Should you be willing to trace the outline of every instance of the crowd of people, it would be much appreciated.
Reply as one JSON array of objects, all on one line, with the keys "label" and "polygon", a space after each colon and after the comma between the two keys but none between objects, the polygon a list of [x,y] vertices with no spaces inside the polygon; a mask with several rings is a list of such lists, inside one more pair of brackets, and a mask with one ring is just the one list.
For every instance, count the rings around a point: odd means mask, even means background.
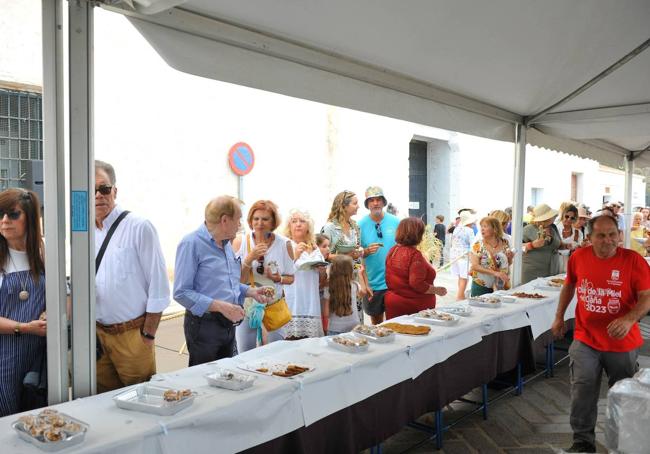
[{"label": "crowd of people", "polygon": [[[185,308],[184,331],[191,366],[232,356],[280,340],[292,340],[344,333],[363,323],[366,315],[372,324],[436,306],[436,297],[446,295],[448,289],[435,285],[436,270],[448,259],[452,273],[458,280],[455,297],[458,301],[512,287],[510,272],[514,253],[523,252],[522,284],[566,271],[570,293],[562,293],[559,312],[563,311],[584,270],[577,265],[594,258],[607,260],[619,252],[625,229],[621,203],[608,204],[593,216],[586,206],[567,201],[556,210],[545,204],[529,208],[524,220],[522,245],[512,244],[510,210],[495,210],[480,218],[472,208],[460,209],[456,220],[446,229],[443,215],[438,215],[432,230],[449,253],[437,255],[434,264],[418,249],[428,228],[419,217],[400,219],[388,211],[389,202],[380,186],[367,187],[363,202],[369,213],[356,222],[360,199],[353,191],[342,191],[334,197],[326,223],[318,229],[309,211],[291,208],[283,222],[280,209],[272,200],[258,200],[251,204],[242,230],[242,201],[224,194],[206,202],[203,220],[178,243],[172,290],[169,285],[168,273],[156,230],[150,222],[117,205],[116,171],[109,163],[95,161],[95,208],[97,367],[97,388],[100,393],[149,380],[156,371],[154,344],[162,313],[172,297]],[[0,417],[39,405],[26,390],[25,377],[44,362],[46,329],[44,257],[39,202],[35,193],[21,189],[5,189],[0,196]],[[644,207],[633,213],[630,233],[635,256],[623,253],[625,261],[648,265],[639,258],[650,249],[648,209]],[[642,281],[637,279],[620,306],[630,309],[647,286],[645,268]],[[617,339],[624,339],[632,328],[627,319],[606,329]],[[592,348],[608,348],[590,338],[594,334],[585,331],[581,341]],[[560,335],[565,327],[557,318],[553,333]],[[614,228],[595,241],[592,233]],[[579,440],[592,443],[592,437],[582,434]],[[636,338],[623,348],[639,346]],[[621,376],[628,374],[631,367],[627,362]],[[588,319],[581,315],[578,308],[578,324]],[[580,407],[575,412],[591,412]],[[597,223],[604,216],[610,221]]]}]

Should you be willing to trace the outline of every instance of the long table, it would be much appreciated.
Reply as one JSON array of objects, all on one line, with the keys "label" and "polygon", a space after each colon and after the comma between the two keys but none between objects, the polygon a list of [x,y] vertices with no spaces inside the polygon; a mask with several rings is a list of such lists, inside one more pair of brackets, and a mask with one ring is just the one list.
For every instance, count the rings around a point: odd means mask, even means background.
[{"label": "long table", "polygon": [[[454,326],[432,326],[431,334],[423,337],[397,335],[394,343],[372,345],[367,353],[352,354],[331,349],[323,339],[307,339],[292,342],[281,341],[223,360],[152,377],[153,383],[174,388],[190,388],[198,394],[193,406],[173,416],[163,417],[120,409],[111,401],[116,392],[106,393],[61,404],[54,407],[91,425],[83,444],[64,452],[175,453],[191,450],[193,454],[208,452],[230,453],[248,450],[252,452],[355,452],[374,445],[401,429],[406,423],[429,411],[435,410],[520,364],[526,373],[534,368],[532,342],[549,329],[556,310],[559,291],[541,291],[549,296],[541,300],[523,300],[494,309],[473,307],[473,314]],[[300,363],[312,366],[314,370],[295,379],[259,375],[254,386],[242,393],[209,387],[204,376],[219,367],[234,368],[259,361]],[[41,451],[17,438],[10,425],[18,416],[0,417],[0,444],[11,453],[33,453]],[[532,292],[538,282],[534,281],[516,290]],[[566,315],[566,319],[573,318],[574,300]],[[395,320],[409,322],[411,317],[401,317]]]}]

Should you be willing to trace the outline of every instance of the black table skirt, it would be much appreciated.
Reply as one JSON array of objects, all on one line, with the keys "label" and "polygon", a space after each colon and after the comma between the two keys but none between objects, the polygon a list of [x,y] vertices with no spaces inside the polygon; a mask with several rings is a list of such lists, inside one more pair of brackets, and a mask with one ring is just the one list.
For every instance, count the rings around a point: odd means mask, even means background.
[{"label": "black table skirt", "polygon": [[499,375],[514,370],[520,361],[522,365],[522,373],[527,374],[535,370],[532,335],[529,327],[500,332],[484,337],[481,342],[457,353],[443,362],[432,367],[413,380],[405,380],[351,406],[334,413],[310,425],[244,451],[246,453],[307,453],[312,454],[325,453],[355,453],[378,444],[399,431],[408,423],[426,413],[440,409],[474,389],[493,380]]}]

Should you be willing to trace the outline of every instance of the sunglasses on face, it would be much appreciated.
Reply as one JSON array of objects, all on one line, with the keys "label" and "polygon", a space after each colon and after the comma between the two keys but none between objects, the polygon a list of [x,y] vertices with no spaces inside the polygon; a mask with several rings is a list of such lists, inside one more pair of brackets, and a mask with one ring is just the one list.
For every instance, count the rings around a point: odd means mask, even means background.
[{"label": "sunglasses on face", "polygon": [[376,223],[375,226],[376,233],[378,238],[383,239],[383,234],[381,230],[381,225],[378,223]]},{"label": "sunglasses on face", "polygon": [[570,215],[566,215],[565,214],[564,219],[569,220],[575,220],[576,218],[574,216]]},{"label": "sunglasses on face", "polygon": [[14,221],[19,219],[22,213],[22,211],[8,211],[0,210],[0,220],[4,219],[5,215],[11,220]]},{"label": "sunglasses on face", "polygon": [[109,195],[111,192],[113,188],[113,185],[101,185],[97,187],[96,186],[95,193],[97,193],[98,192],[103,195]]}]

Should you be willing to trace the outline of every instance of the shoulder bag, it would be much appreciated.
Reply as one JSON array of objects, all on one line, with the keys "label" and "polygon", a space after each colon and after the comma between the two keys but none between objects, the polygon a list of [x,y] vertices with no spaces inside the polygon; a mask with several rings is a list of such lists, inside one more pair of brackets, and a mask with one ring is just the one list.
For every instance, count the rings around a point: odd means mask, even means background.
[{"label": "shoulder bag", "polygon": [[[266,305],[264,313],[263,322],[265,329],[269,332],[274,331],[285,325],[291,320],[292,316],[287,304],[284,296],[276,302]],[[255,287],[255,285],[252,268],[249,272],[249,279],[251,287]],[[247,235],[247,250],[250,251],[250,236]]]}]

